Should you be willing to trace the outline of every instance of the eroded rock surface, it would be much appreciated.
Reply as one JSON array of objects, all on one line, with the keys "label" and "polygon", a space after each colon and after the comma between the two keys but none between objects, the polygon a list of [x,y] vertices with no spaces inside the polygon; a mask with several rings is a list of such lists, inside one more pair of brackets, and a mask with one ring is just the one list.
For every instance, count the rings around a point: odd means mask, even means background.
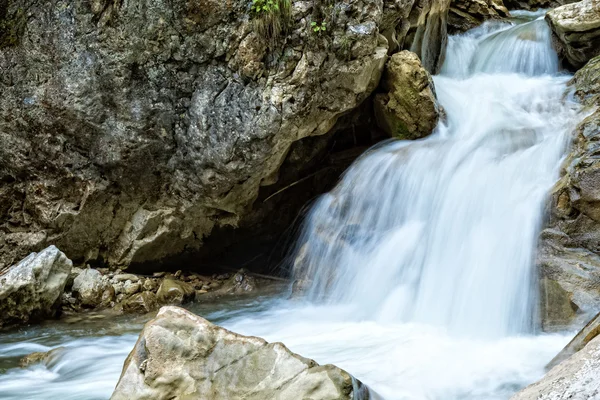
[{"label": "eroded rock surface", "polygon": [[39,319],[54,316],[60,307],[61,297],[72,267],[72,262],[59,250],[55,246],[51,246],[38,253],[33,253],[17,264],[9,268],[7,272],[0,276],[0,326],[24,323],[34,319]]},{"label": "eroded rock surface", "polygon": [[600,0],[583,0],[578,2],[564,5],[556,8],[547,13],[546,18],[552,28],[558,53],[566,60],[567,64],[576,69],[580,68],[594,57],[600,55]]},{"label": "eroded rock surface", "polygon": [[575,95],[583,104],[589,114],[578,126],[574,134],[574,142],[563,166],[562,177],[553,190],[550,208],[550,219],[546,228],[541,234],[541,243],[538,257],[542,284],[542,316],[545,327],[570,325],[583,313],[588,319],[600,310],[600,162],[598,157],[600,129],[600,57],[596,57],[575,74],[571,84],[575,90]]},{"label": "eroded rock surface", "polygon": [[125,362],[123,372],[111,399],[116,400],[154,399],[159,400],[177,398],[211,400],[265,400],[274,399],[287,400],[308,399],[331,400],[365,400],[369,398],[366,387],[346,372],[332,365],[320,366],[315,362],[293,353],[280,343],[268,343],[260,338],[243,336],[214,325],[200,317],[178,307],[163,307],[155,319],[146,324],[134,348]]},{"label": "eroded rock surface", "polygon": [[[445,41],[448,0],[389,1],[373,0],[345,0],[332,3],[293,1],[278,38],[269,37],[256,30],[268,20],[250,11],[250,2],[173,0],[168,2],[149,0],[130,2],[99,0],[91,1],[7,0],[0,10],[0,269],[53,242],[77,263],[97,261],[112,266],[151,263],[184,253],[198,251],[215,228],[225,229],[243,222],[262,187],[274,184],[292,145],[305,138],[327,133],[341,116],[357,107],[377,86],[391,43],[380,34],[386,32],[395,46],[413,47],[432,71],[441,64]],[[315,32],[310,23],[326,23],[327,31]],[[312,159],[309,152],[297,163],[299,170]]]},{"label": "eroded rock surface", "polygon": [[424,137],[430,134],[437,124],[440,114],[440,107],[437,102],[434,85],[431,75],[425,70],[416,54],[408,51],[403,51],[393,55],[386,65],[381,87],[388,92],[376,94],[374,102],[375,114],[379,126],[391,136],[403,139],[416,139]]}]

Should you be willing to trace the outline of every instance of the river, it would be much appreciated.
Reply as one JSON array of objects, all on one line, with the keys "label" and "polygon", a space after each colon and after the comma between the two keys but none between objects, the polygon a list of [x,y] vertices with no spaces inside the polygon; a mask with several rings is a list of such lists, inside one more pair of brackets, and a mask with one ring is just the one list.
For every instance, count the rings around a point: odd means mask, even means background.
[{"label": "river", "polygon": [[[542,13],[517,13],[513,22],[492,22],[450,39],[442,72],[434,78],[437,96],[447,115],[430,137],[416,142],[390,141],[377,145],[351,166],[335,189],[318,200],[306,220],[296,250],[305,260],[294,273],[308,284],[307,296],[301,300],[286,300],[288,292],[190,306],[193,311],[236,332],[283,342],[292,350],[321,363],[333,363],[349,371],[386,400],[483,400],[508,399],[513,393],[544,375],[544,365],[569,341],[574,332],[540,333],[537,324],[537,285],[534,266],[536,244],[547,194],[557,178],[571,132],[579,119],[578,107],[565,93],[569,76],[561,72]],[[91,315],[80,321],[54,321],[0,335],[0,399],[109,399],[126,357],[149,315],[109,317]],[[19,357],[34,351],[45,351],[58,346],[66,347],[46,365],[35,365],[25,369],[16,368]]]}]

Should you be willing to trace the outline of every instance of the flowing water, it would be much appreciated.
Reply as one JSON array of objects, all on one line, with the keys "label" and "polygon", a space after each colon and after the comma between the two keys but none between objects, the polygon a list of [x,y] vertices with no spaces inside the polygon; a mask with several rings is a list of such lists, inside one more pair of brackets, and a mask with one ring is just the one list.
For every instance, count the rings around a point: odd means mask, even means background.
[{"label": "flowing water", "polygon": [[[536,334],[536,283],[533,264],[545,197],[558,176],[558,168],[578,116],[576,107],[565,94],[568,76],[558,73],[558,60],[550,44],[550,33],[544,21],[539,19],[514,26],[496,21],[449,40],[447,57],[441,75],[434,77],[437,94],[447,116],[430,138],[413,142],[391,141],[376,146],[353,165],[333,191],[319,199],[308,216],[298,244],[295,273],[309,288],[304,301],[279,300],[275,297],[238,300],[228,304],[197,306],[192,310],[235,331],[285,343],[292,350],[323,363],[333,363],[351,372],[386,400],[425,399],[501,400],[543,375],[543,367],[569,340],[570,334]],[[124,359],[132,347],[145,317],[134,319],[124,317],[69,325],[55,322],[0,337],[0,399],[108,399],[116,382]],[[66,347],[50,363],[22,369],[14,368],[17,358],[32,351],[46,350],[58,346]]]}]

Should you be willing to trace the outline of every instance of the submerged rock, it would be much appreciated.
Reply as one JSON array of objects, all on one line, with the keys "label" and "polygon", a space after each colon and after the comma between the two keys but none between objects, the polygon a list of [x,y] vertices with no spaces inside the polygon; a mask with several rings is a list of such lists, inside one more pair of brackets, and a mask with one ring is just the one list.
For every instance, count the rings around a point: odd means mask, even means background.
[{"label": "submerged rock", "polygon": [[430,74],[423,67],[417,55],[407,50],[393,55],[387,63],[382,81],[382,87],[388,92],[377,94],[374,101],[375,113],[378,125],[391,136],[402,139],[416,139],[424,137],[430,134],[436,126],[440,116],[440,107],[437,102],[433,81]]},{"label": "submerged rock", "polygon": [[22,368],[26,368],[32,365],[36,364],[43,363],[47,365],[56,359],[61,353],[65,351],[65,347],[58,347],[46,352],[35,352],[28,355],[22,358],[19,362],[19,366]]},{"label": "submerged rock", "polygon": [[562,177],[553,189],[550,206],[550,217],[545,228],[541,233],[538,260],[542,285],[542,324],[545,329],[561,328],[574,323],[582,323],[600,310],[600,232],[600,161],[597,156],[600,137],[600,111],[597,107],[600,103],[600,56],[593,59],[577,72],[570,83],[577,97],[586,108],[588,116],[580,122],[573,134],[574,142],[562,168]]},{"label": "submerged rock", "polygon": [[557,40],[555,42],[559,55],[565,59],[569,65],[576,69],[580,68],[594,57],[600,55],[600,2],[597,0],[583,0],[578,2],[564,5],[548,12],[546,18],[550,25]]},{"label": "submerged rock", "polygon": [[59,308],[63,292],[72,267],[72,262],[56,246],[51,246],[38,253],[33,253],[17,264],[9,268],[7,272],[0,276],[0,327],[11,324],[25,323],[31,320],[54,316]]},{"label": "submerged rock", "polygon": [[566,360],[562,362],[553,368],[539,381],[529,386],[511,398],[511,400],[558,400],[575,399],[587,400],[598,399],[600,396],[600,337],[596,337],[582,349]]},{"label": "submerged rock", "polygon": [[280,343],[268,343],[261,338],[242,336],[212,324],[204,319],[178,307],[162,307],[156,318],[146,324],[134,348],[125,362],[122,375],[110,400],[162,399],[235,400],[267,400],[271,399],[288,400],[312,399],[325,400],[367,400],[369,396],[367,388],[346,372],[332,365],[319,366],[316,362],[293,353]]}]

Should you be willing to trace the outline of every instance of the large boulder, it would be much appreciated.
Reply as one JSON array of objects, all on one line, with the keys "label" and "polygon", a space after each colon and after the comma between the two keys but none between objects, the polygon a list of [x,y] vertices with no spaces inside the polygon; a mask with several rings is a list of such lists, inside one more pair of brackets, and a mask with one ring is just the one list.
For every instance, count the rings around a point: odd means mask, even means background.
[{"label": "large boulder", "polygon": [[600,56],[592,60],[576,73],[571,82],[575,95],[586,108],[588,116],[580,122],[574,133],[574,142],[563,165],[562,176],[553,189],[549,209],[549,220],[541,235],[538,257],[540,268],[540,281],[542,285],[542,320],[544,328],[563,327],[573,323],[582,323],[600,310],[600,161],[597,156],[600,137],[600,111],[597,107],[600,103]]},{"label": "large boulder", "polygon": [[600,337],[597,337],[591,341],[581,350],[566,360],[562,362],[553,368],[539,381],[529,386],[512,397],[511,400],[565,400],[569,399],[578,400],[590,400],[600,398]]},{"label": "large boulder", "polygon": [[547,366],[547,368],[552,368],[581,350],[592,340],[600,334],[600,314],[598,314],[593,318],[591,319],[565,347],[557,356],[555,356]]},{"label": "large boulder", "polygon": [[509,13],[502,0],[453,0],[450,6],[448,19],[449,31],[452,33],[463,32],[477,26],[490,19],[501,19],[509,16]]},{"label": "large boulder", "polygon": [[25,323],[31,320],[55,316],[60,306],[60,300],[72,267],[72,262],[60,251],[55,246],[51,246],[38,253],[33,253],[17,264],[9,268],[4,274],[0,275],[0,327],[21,323]]},{"label": "large boulder", "polygon": [[268,400],[272,399],[287,400],[309,399],[330,400],[360,400],[369,398],[367,388],[346,372],[332,365],[319,366],[316,362],[293,353],[280,343],[268,343],[260,338],[243,336],[214,325],[204,319],[178,307],[162,307],[156,318],[146,324],[134,348],[126,360],[122,374],[111,399],[118,400],[153,399],[158,400],[178,398],[205,400]]},{"label": "large boulder", "polygon": [[546,18],[552,28],[558,53],[572,68],[576,69],[580,68],[594,57],[600,55],[600,1],[596,0],[583,0],[578,2],[564,5],[548,12]]},{"label": "large boulder", "polygon": [[436,126],[440,116],[440,107],[437,102],[433,80],[428,72],[422,65],[416,54],[406,50],[393,54],[386,65],[381,87],[387,92],[376,94],[374,101],[375,116],[379,127],[392,137],[403,139],[416,139],[424,137],[430,134]]},{"label": "large boulder", "polygon": [[[76,262],[97,261],[113,266],[156,263],[186,252],[199,252],[209,236],[248,221],[258,226],[261,218],[249,218],[261,190],[277,183],[281,166],[294,154],[292,145],[329,132],[341,116],[357,107],[377,87],[390,44],[380,33],[387,32],[403,47],[415,47],[433,70],[439,66],[445,43],[447,0],[392,1],[354,0],[327,2],[294,1],[274,18],[267,12],[253,12],[248,1],[107,1],[7,0],[0,2],[0,214],[0,270],[27,254],[54,242]],[[298,170],[297,181],[319,154],[307,152],[294,165]],[[312,22],[326,25],[325,31],[314,32]],[[266,200],[257,206],[268,207]]]}]

